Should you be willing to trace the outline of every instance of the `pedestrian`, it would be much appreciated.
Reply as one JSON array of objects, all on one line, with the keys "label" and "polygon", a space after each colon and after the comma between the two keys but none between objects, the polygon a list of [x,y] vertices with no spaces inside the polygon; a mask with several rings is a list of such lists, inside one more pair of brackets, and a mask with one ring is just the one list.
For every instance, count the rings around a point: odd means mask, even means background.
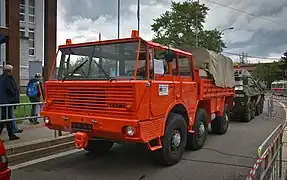
[{"label": "pedestrian", "polygon": [[39,103],[37,104],[32,104],[31,111],[31,117],[35,117],[28,120],[34,125],[39,124],[39,123],[37,119],[39,119],[35,116],[39,116],[39,114],[42,108],[42,106],[40,103],[42,97],[44,100],[44,95],[43,86],[41,80],[41,73],[36,73],[34,77],[34,78],[29,81],[26,93],[27,97],[28,96],[31,103]]},{"label": "pedestrian", "polygon": [[[13,107],[8,105],[9,104],[13,104],[20,103],[20,94],[14,78],[12,75],[13,67],[12,65],[5,65],[3,68],[3,73],[0,77],[0,104],[2,105],[7,104],[7,106],[2,106],[1,109],[1,120],[9,120],[13,119]],[[12,140],[16,140],[20,138],[14,134],[12,130],[12,121],[8,121],[2,122],[0,120],[0,134],[1,134],[5,125],[8,132],[9,139]]]},{"label": "pedestrian", "polygon": [[18,128],[17,122],[15,118],[15,115],[14,110],[17,108],[15,107],[13,111],[13,115],[12,128],[13,133],[22,133],[23,131],[23,130]]}]

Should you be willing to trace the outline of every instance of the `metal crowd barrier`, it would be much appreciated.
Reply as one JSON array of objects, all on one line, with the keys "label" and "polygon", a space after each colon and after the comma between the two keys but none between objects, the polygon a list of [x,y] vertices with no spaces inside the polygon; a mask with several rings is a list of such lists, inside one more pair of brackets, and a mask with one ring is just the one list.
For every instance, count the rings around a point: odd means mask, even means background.
[{"label": "metal crowd barrier", "polygon": [[[270,134],[258,148],[257,158],[256,162],[253,167],[250,171],[246,179],[247,180],[286,180],[286,175],[287,168],[285,163],[283,160],[283,155],[287,157],[287,154],[284,154],[283,149],[283,138],[284,130],[286,126],[286,120],[285,124],[278,125],[276,129]],[[271,94],[267,100],[268,104],[268,116],[272,118],[274,117],[273,112],[275,111],[274,106],[274,102],[278,101],[279,102],[285,102],[281,100],[286,100],[287,104],[287,97],[279,97],[276,95]]]},{"label": "metal crowd barrier", "polygon": [[[0,104],[0,112],[1,122],[18,121],[23,120],[27,120],[35,118],[42,118],[44,117],[40,116],[40,112],[45,103],[43,102],[39,102],[35,103],[28,103],[10,104]],[[31,115],[32,106],[36,106],[35,107],[38,112],[36,115],[32,116]],[[9,117],[9,113],[11,116],[11,114],[15,115],[13,117]],[[4,111],[6,112],[3,112]]]},{"label": "metal crowd barrier", "polygon": [[246,179],[247,180],[282,180],[283,174],[282,167],[283,163],[282,148],[283,144],[282,140],[285,126],[281,124],[272,132],[264,142],[260,145],[258,149],[257,160],[253,167],[250,171]]},{"label": "metal crowd barrier", "polygon": [[[18,121],[25,121],[30,120],[37,119],[41,121],[42,119],[44,122],[44,117],[41,116],[40,113],[45,104],[45,102],[37,102],[35,103],[28,103],[8,104],[0,104],[0,122]],[[54,134],[55,138],[57,136],[62,136],[62,132],[60,131],[55,131]],[[36,113],[33,113],[36,115],[30,115],[32,114],[31,111],[33,106],[35,106]]]}]

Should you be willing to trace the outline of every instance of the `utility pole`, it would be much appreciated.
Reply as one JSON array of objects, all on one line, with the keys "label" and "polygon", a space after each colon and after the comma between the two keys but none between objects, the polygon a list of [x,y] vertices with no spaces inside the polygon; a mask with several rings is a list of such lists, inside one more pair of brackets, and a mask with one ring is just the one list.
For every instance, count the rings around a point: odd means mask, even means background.
[{"label": "utility pole", "polygon": [[249,63],[250,63],[248,60],[248,56],[246,52],[245,56],[246,62]]},{"label": "utility pole", "polygon": [[138,34],[140,34],[140,0],[138,0],[138,6],[137,4],[138,8],[137,13],[138,27]]},{"label": "utility pole", "polygon": [[[196,33],[195,31],[196,39],[196,47],[198,47],[198,40],[199,42],[198,37],[198,13],[199,13],[196,9],[196,28],[195,29]],[[199,4],[199,0],[197,0],[198,6]]]},{"label": "utility pole", "polygon": [[118,40],[120,37],[120,0],[118,0]]}]

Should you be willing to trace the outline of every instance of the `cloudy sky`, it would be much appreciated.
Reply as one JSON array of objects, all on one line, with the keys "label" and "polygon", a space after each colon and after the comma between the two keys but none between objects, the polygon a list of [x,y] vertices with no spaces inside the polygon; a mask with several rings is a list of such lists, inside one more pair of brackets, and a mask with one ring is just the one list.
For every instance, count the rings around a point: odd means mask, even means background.
[{"label": "cloudy sky", "polygon": [[[287,0],[200,0],[201,3],[205,3],[210,9],[204,29],[209,29],[216,28],[221,30],[230,27],[234,27],[234,30],[224,31],[223,38],[227,44],[227,48],[223,51],[237,54],[244,52],[251,56],[247,59],[252,62],[258,61],[263,62],[274,61],[271,59],[280,57],[283,52],[287,50]],[[117,38],[117,0],[58,0],[58,44],[64,44],[66,38],[72,38],[73,42],[80,42],[98,40],[98,33],[102,32],[102,39],[106,39]],[[150,25],[153,23],[153,19],[158,17],[163,13],[170,8],[171,0],[141,0],[141,29],[140,34],[144,39],[149,40],[153,37]],[[131,30],[137,28],[137,0],[121,0],[121,37],[129,37]],[[236,55],[231,56],[235,62],[240,58]],[[269,58],[251,58],[260,56]],[[177,2],[185,0],[173,0]]]}]

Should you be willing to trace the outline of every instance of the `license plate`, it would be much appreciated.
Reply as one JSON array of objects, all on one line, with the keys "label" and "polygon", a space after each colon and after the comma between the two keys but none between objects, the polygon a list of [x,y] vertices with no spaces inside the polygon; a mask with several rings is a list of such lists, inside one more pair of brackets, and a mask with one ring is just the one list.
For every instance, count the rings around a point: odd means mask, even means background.
[{"label": "license plate", "polygon": [[72,123],[72,129],[75,131],[92,131],[93,124],[92,126],[92,124],[82,123]]}]

